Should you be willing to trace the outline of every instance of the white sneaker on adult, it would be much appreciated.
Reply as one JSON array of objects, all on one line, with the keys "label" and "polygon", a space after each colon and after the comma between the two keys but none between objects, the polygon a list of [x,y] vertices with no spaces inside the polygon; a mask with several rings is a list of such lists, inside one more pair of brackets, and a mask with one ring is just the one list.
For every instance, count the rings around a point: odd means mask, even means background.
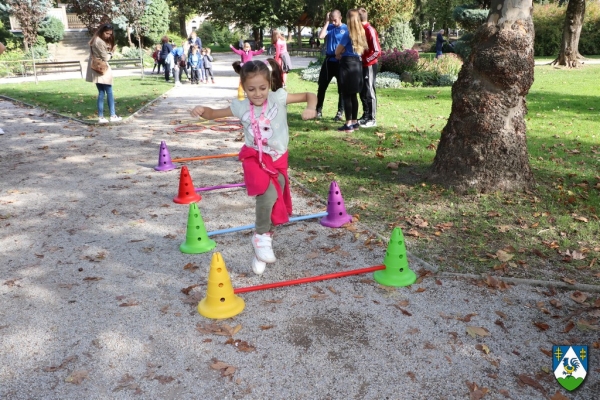
[{"label": "white sneaker on adult", "polygon": [[98,122],[100,124],[105,124],[109,122],[109,120],[103,117],[99,117]]},{"label": "white sneaker on adult", "polygon": [[118,122],[122,120],[122,117],[120,117],[115,115],[110,117],[110,122]]},{"label": "white sneaker on adult", "polygon": [[260,275],[265,271],[266,267],[266,263],[257,259],[256,257],[253,257],[252,265],[252,269],[255,274]]},{"label": "white sneaker on adult", "polygon": [[272,233],[268,232],[263,234],[259,234],[255,233],[252,238],[252,244],[254,248],[256,257],[258,260],[267,263],[274,263],[276,260],[272,248],[272,239],[271,234]]}]

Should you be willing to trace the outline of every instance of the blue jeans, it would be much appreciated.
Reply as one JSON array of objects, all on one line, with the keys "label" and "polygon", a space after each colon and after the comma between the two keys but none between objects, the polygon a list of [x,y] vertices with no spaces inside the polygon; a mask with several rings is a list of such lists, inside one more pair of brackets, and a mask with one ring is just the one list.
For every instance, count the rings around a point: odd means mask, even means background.
[{"label": "blue jeans", "polygon": [[99,117],[103,117],[104,107],[104,98],[106,93],[109,108],[110,112],[110,116],[114,116],[116,115],[114,98],[112,89],[112,85],[103,84],[99,83],[95,83],[99,92],[97,101],[98,115]]}]

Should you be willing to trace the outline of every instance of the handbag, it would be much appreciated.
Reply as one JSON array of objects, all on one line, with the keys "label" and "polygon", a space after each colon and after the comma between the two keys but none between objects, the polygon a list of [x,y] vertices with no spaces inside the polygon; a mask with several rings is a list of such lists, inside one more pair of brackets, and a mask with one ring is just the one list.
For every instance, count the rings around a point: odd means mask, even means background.
[{"label": "handbag", "polygon": [[91,69],[98,73],[98,74],[103,75],[108,69],[108,64],[103,60],[95,57],[93,54],[92,48],[90,46],[91,52]]}]

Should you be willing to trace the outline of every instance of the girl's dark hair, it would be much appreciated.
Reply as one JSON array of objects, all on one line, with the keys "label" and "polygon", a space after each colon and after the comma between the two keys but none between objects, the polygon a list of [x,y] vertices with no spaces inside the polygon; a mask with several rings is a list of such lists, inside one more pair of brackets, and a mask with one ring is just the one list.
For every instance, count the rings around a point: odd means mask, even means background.
[{"label": "girl's dark hair", "polygon": [[241,68],[241,63],[240,61],[236,61],[232,63],[232,66],[234,70],[237,74],[240,74]]},{"label": "girl's dark hair", "polygon": [[277,61],[272,58],[268,58],[264,63],[268,63],[268,67],[271,73],[271,88],[274,92],[283,87],[283,72],[281,67]]},{"label": "girl's dark hair", "polygon": [[265,79],[269,82],[272,91],[276,91],[283,87],[283,76],[281,68],[277,62],[274,59],[270,58],[265,61],[251,61],[244,63],[240,70],[240,79],[243,85],[248,77],[258,74],[262,74]]},{"label": "girl's dark hair", "polygon": [[[105,23],[100,26],[94,34],[90,40],[88,44],[93,45],[97,38],[101,36],[104,32],[109,31],[113,31],[113,27],[110,23]],[[102,39],[104,38],[100,38],[103,40],[108,44],[110,49],[114,48],[115,44],[114,34],[107,40]]]}]

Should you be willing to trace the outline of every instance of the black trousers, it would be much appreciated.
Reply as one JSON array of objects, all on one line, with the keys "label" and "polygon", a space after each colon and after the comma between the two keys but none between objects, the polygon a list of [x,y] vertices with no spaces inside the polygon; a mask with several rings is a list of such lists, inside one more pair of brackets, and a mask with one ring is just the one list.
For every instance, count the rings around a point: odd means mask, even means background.
[{"label": "black trousers", "polygon": [[[321,68],[318,82],[317,103],[316,110],[321,113],[324,102],[326,92],[330,82],[335,76],[337,80],[339,69],[339,61],[332,57],[327,56],[327,57]],[[344,108],[343,107],[342,97],[339,93],[339,79],[338,81],[338,113],[342,113]]]},{"label": "black trousers", "polygon": [[376,63],[368,67],[363,66],[363,87],[360,93],[360,97],[363,109],[363,115],[366,120],[376,120],[376,112],[377,104],[375,84],[376,84],[376,77],[378,69],[378,64]]},{"label": "black trousers", "polygon": [[199,72],[201,72],[197,69],[191,69],[191,82],[194,83],[194,82],[198,83],[199,81]]}]

